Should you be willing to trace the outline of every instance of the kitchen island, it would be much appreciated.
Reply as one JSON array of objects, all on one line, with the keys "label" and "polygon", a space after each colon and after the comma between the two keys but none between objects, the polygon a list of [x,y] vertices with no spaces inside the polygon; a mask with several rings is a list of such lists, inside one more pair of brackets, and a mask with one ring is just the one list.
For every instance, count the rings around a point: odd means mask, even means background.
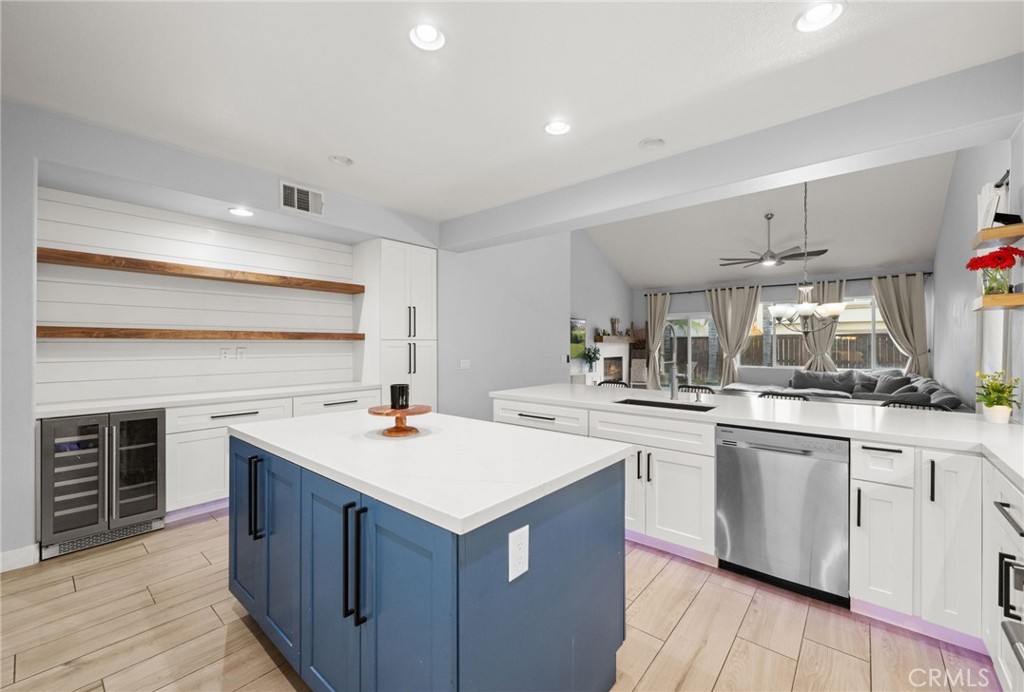
[{"label": "kitchen island", "polygon": [[615,681],[615,654],[624,638],[623,462],[636,448],[620,442],[582,439],[438,414],[417,417],[418,436],[399,440],[379,435],[388,422],[358,411],[242,425],[231,428],[230,589],[285,657],[313,689],[609,689]]}]

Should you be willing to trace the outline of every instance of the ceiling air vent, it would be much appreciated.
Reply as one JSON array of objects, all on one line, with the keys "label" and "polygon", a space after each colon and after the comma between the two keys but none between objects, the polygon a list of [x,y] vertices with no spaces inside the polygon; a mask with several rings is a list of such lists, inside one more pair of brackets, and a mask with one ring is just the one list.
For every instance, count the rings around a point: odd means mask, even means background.
[{"label": "ceiling air vent", "polygon": [[281,207],[322,216],[323,212],[323,193],[298,186],[294,184],[281,182]]}]

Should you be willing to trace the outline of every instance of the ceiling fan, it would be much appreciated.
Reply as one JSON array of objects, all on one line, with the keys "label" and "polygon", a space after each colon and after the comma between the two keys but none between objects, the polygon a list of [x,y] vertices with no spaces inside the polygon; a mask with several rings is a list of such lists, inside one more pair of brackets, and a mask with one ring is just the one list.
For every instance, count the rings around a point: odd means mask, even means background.
[{"label": "ceiling fan", "polygon": [[770,212],[764,215],[767,223],[767,248],[764,252],[750,251],[756,258],[720,258],[720,267],[742,265],[746,268],[759,264],[765,266],[775,266],[783,264],[785,261],[817,257],[827,253],[827,249],[808,251],[803,251],[799,245],[777,253],[771,250],[771,221],[775,215]]}]

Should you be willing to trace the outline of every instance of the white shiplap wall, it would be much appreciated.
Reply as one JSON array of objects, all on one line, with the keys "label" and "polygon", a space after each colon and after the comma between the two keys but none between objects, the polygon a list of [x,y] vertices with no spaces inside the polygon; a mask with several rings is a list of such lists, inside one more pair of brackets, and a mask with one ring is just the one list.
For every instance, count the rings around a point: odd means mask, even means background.
[{"label": "white shiplap wall", "polygon": [[[362,346],[347,342],[288,341],[41,340],[37,342],[37,404],[99,399],[213,392],[281,386],[352,382],[354,350]],[[37,282],[37,322],[41,325],[354,332],[353,296],[338,294],[86,268],[40,264]],[[47,247],[334,281],[352,281],[352,248],[347,245],[158,210],[49,189],[39,189],[38,245]],[[221,348],[230,348],[232,359],[221,360]],[[234,357],[238,348],[245,348],[244,358]]]}]

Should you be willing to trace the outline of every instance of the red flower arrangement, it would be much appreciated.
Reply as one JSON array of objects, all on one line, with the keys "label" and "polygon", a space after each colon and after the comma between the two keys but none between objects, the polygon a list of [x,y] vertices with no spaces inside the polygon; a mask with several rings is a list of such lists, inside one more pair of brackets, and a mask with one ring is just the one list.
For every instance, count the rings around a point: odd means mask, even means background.
[{"label": "red flower arrangement", "polygon": [[1011,269],[1019,258],[1024,258],[1024,250],[1011,246],[1003,246],[984,255],[971,258],[967,263],[966,268],[972,271],[976,271],[988,269]]}]

